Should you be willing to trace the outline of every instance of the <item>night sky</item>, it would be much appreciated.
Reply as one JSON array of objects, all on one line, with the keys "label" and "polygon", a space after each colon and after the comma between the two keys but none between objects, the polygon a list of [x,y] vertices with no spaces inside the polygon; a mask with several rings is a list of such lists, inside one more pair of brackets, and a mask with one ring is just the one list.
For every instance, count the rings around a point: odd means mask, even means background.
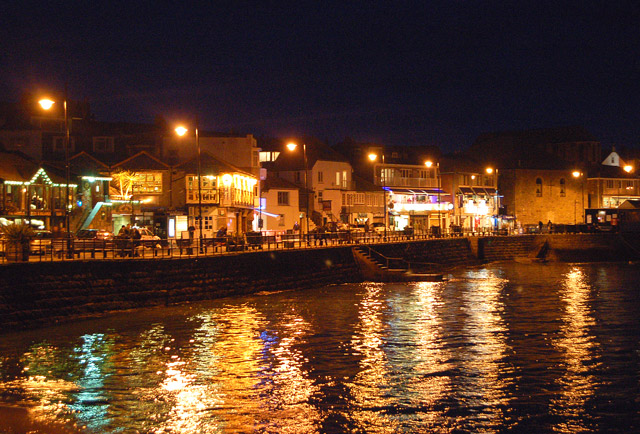
[{"label": "night sky", "polygon": [[381,1],[257,2],[150,3],[126,2],[3,2],[0,11],[0,100],[17,101],[23,92],[69,87],[69,99],[88,99],[98,120],[151,122],[157,114],[171,121],[198,114],[201,129],[286,137],[311,134],[332,144],[347,137],[393,145],[437,145],[446,152],[468,147],[481,132],[573,125],[583,125],[605,144],[637,146],[640,138],[640,8],[635,1],[448,1],[430,2]]}]

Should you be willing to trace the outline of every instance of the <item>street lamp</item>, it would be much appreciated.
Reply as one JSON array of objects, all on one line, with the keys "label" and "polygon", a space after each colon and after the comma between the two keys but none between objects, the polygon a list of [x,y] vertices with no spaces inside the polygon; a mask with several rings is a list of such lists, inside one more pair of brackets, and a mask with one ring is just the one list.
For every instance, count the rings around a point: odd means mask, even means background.
[{"label": "street lamp", "polygon": [[[581,181],[581,194],[582,210],[581,212],[583,220],[583,224],[585,222],[584,215],[584,177],[583,179],[584,174],[581,172],[576,170],[572,172],[573,177],[577,179],[578,178],[582,178]],[[575,211],[575,206],[574,208],[574,224],[577,224],[577,217]]]},{"label": "street lamp", "polygon": [[[495,183],[494,182],[495,190],[495,195],[494,204],[495,208],[496,224],[496,231],[498,228],[497,226],[499,213],[498,192],[498,169],[495,169]],[[486,173],[490,175],[492,175],[494,171],[493,167],[487,167],[486,169]]]},{"label": "street lamp", "polygon": [[[199,141],[199,136],[198,121],[196,116],[195,123],[195,142],[197,150],[197,167],[198,189],[198,200],[199,222],[199,249],[200,253],[203,253],[203,229],[202,206],[201,174],[201,149]],[[180,136],[184,136],[188,131],[187,127],[181,126],[175,127],[175,132]]]},{"label": "street lamp", "polygon": [[[441,178],[439,168],[439,162],[436,162],[437,174],[436,172],[437,180],[437,196],[438,218],[438,228],[439,236],[441,236],[443,231],[441,225],[442,225],[441,216],[441,199],[440,194],[441,188],[440,184],[441,182]],[[433,166],[433,162],[429,161],[426,161],[425,164],[426,167],[430,168]]]},{"label": "street lamp", "polygon": [[[386,180],[385,167],[384,169],[385,163],[385,158],[384,153],[381,153],[382,166],[381,169],[381,176],[383,192],[384,216],[384,241],[388,240],[387,239],[387,228],[388,224],[387,220],[387,210],[386,187]],[[377,154],[372,153],[368,155],[369,159],[373,162],[377,160]],[[374,183],[375,181],[375,170],[374,172]]]},{"label": "street lamp", "polygon": [[[65,132],[64,141],[65,178],[66,187],[65,202],[65,222],[67,242],[67,257],[72,258],[71,239],[70,217],[69,210],[69,198],[70,192],[69,190],[70,178],[69,155],[70,131],[68,120],[67,99],[67,90],[65,85],[64,99],[62,103],[63,107]],[[56,102],[47,98],[45,98],[38,101],[43,110],[50,110]]]},{"label": "street lamp", "polygon": [[[306,144],[304,143],[302,144],[303,152],[304,167],[305,173],[304,177],[305,199],[305,214],[307,237],[307,243],[309,243],[309,197],[308,190],[309,192],[308,183],[308,164],[306,152]],[[291,142],[286,145],[288,150],[292,152],[296,149],[298,145],[293,142]],[[300,227],[300,231],[302,235],[302,227]]]}]

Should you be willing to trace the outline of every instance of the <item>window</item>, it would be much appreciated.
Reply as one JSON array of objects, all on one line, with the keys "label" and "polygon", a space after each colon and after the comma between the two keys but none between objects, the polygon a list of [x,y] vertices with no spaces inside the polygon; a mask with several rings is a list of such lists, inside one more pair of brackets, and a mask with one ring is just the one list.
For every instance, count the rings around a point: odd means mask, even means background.
[{"label": "window", "polygon": [[212,230],[213,228],[213,217],[211,216],[203,216],[203,229],[206,230]]},{"label": "window", "polygon": [[285,218],[284,214],[280,214],[278,217],[278,226],[284,227],[285,225]]},{"label": "window", "polygon": [[187,203],[194,203],[198,202],[198,195],[199,187],[202,194],[202,203],[218,203],[217,177],[210,177],[206,176],[202,178],[201,186],[198,186],[198,178],[194,175],[189,175],[186,177],[187,187]]},{"label": "window", "polygon": [[278,191],[278,205],[283,206],[288,206],[289,204],[289,192],[283,191]]},{"label": "window", "polygon": [[[64,146],[65,138],[66,137],[60,136],[56,136],[54,137],[53,138],[53,143],[52,143],[54,152],[64,152],[65,150]],[[75,141],[73,137],[70,137],[69,142],[69,152],[70,152],[74,151],[75,147]]]},{"label": "window", "polygon": [[296,183],[300,183],[301,181],[301,172],[297,171],[295,172],[294,173],[294,182]]},{"label": "window", "polygon": [[162,172],[145,172],[143,173],[137,173],[135,178],[134,185],[135,189],[134,194],[158,194],[162,193]]},{"label": "window", "polygon": [[606,183],[606,187],[610,189],[613,188],[614,188],[614,181],[612,180],[607,180]]},{"label": "window", "polygon": [[322,171],[318,171],[317,173],[318,183],[323,183],[323,173]]},{"label": "window", "polygon": [[260,162],[260,155],[259,151],[253,151],[252,156],[252,167],[258,167]]},{"label": "window", "polygon": [[537,178],[536,181],[536,196],[538,197],[542,197],[542,180],[541,178]]},{"label": "window", "polygon": [[562,178],[560,180],[560,195],[561,197],[565,197],[566,195],[565,180],[566,179]]},{"label": "window", "polygon": [[114,137],[93,137],[93,151],[97,153],[110,153],[114,152]]}]

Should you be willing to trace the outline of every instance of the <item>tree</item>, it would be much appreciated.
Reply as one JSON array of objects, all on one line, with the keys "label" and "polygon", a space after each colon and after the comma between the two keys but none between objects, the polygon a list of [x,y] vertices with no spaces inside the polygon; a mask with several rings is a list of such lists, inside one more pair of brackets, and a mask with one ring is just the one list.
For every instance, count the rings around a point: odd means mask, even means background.
[{"label": "tree", "polygon": [[127,170],[122,170],[112,174],[112,180],[110,186],[110,194],[112,197],[116,197],[121,200],[130,200],[133,194],[133,187],[135,182],[138,178],[139,174],[135,172]]}]

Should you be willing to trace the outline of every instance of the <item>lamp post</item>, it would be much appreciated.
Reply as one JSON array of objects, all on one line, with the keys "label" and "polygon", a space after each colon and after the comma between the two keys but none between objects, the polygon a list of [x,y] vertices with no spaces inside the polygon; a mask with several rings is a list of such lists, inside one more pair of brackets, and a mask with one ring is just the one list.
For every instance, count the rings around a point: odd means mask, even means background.
[{"label": "lamp post", "polygon": [[[497,225],[497,221],[499,213],[498,192],[498,169],[495,169],[495,184],[494,182],[495,190],[495,195],[494,204],[495,208],[496,224],[496,230],[498,229]],[[494,170],[491,166],[486,168],[486,173],[490,175],[494,174]]]},{"label": "lamp post", "polygon": [[[203,254],[203,229],[202,206],[201,174],[201,149],[199,141],[199,137],[198,120],[196,116],[195,121],[195,125],[194,129],[195,133],[195,142],[197,150],[197,167],[198,189],[198,207],[199,229],[199,252]],[[188,129],[183,126],[178,126],[175,130],[179,136],[183,136],[187,133]]]},{"label": "lamp post", "polygon": [[[388,227],[387,218],[387,211],[386,188],[386,177],[385,170],[384,165],[385,167],[385,160],[384,151],[381,154],[382,167],[381,168],[381,177],[383,192],[384,217],[384,241],[388,240],[387,239],[387,225]],[[373,163],[377,158],[377,154],[371,153],[368,157]],[[375,166],[374,168],[374,176],[375,174]]]},{"label": "lamp post", "polygon": [[[441,219],[441,199],[440,195],[441,189],[441,178],[439,168],[439,162],[436,162],[436,166],[437,172],[436,171],[437,181],[437,197],[438,219],[438,226],[439,236],[443,235],[442,234]],[[433,166],[433,162],[429,161],[426,161],[425,164],[426,167],[430,168]]]},{"label": "lamp post", "polygon": [[[307,243],[310,243],[308,238],[309,234],[309,214],[308,177],[308,165],[306,153],[306,145],[304,142],[302,145],[303,150],[304,170],[304,187],[307,192],[305,192],[305,214],[307,237]],[[293,142],[291,142],[286,145],[289,150],[290,151],[294,152],[298,145]],[[302,227],[300,227],[300,231],[302,235]]]},{"label": "lamp post", "polygon": [[[577,179],[578,178],[582,178],[581,181],[581,195],[582,209],[581,213],[583,221],[583,223],[585,222],[584,215],[584,173],[581,172],[576,170],[577,171],[572,172],[573,177]],[[577,224],[577,219],[575,211],[574,213],[574,224]],[[575,210],[575,206],[574,209]]]},{"label": "lamp post", "polygon": [[[64,98],[62,103],[64,115],[64,121],[65,133],[63,145],[64,149],[65,171],[65,181],[66,185],[65,200],[65,223],[67,242],[67,257],[72,258],[71,239],[70,217],[69,208],[69,198],[70,190],[69,192],[70,177],[69,156],[70,134],[70,130],[68,120],[67,97],[67,88],[65,84]],[[57,102],[46,98],[39,101],[40,106],[45,110],[49,110]]]}]

